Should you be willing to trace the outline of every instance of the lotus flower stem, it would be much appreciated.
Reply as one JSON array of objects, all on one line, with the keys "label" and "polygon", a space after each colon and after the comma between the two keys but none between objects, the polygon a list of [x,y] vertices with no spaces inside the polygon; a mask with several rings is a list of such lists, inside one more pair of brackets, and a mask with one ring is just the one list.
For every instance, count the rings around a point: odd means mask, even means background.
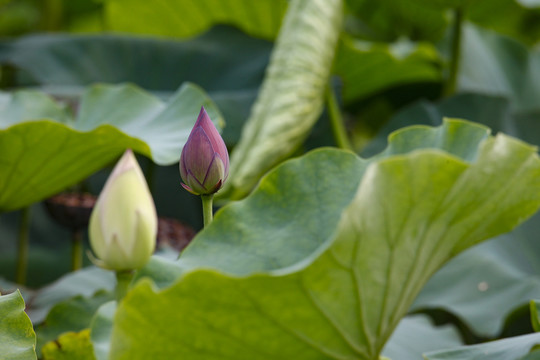
[{"label": "lotus flower stem", "polygon": [[213,200],[214,194],[211,194],[207,195],[201,195],[202,202],[203,220],[204,227],[206,227],[212,222],[213,218]]},{"label": "lotus flower stem", "polygon": [[326,94],[326,98],[330,120],[331,125],[335,140],[338,147],[344,149],[354,151],[353,147],[347,135],[344,123],[344,121],[337,103],[336,97],[331,86],[328,86]]},{"label": "lotus flower stem", "polygon": [[18,252],[17,257],[16,278],[16,282],[19,284],[24,285],[26,281],[27,269],[28,258],[29,242],[29,235],[28,237],[29,229],[30,211],[30,207],[25,207],[27,208],[22,209],[18,235]]},{"label": "lotus flower stem", "polygon": [[454,94],[456,90],[457,86],[459,71],[461,55],[461,46],[463,29],[464,17],[464,13],[463,9],[458,7],[454,11],[454,21],[452,30],[451,57],[449,67],[449,74],[447,82],[445,88],[445,95],[450,96]]},{"label": "lotus flower stem", "polygon": [[124,298],[127,293],[130,284],[133,278],[134,274],[134,270],[123,270],[119,271],[115,271],[116,277],[117,282],[115,290],[116,300],[118,304]]},{"label": "lotus flower stem", "polygon": [[72,232],[71,267],[73,272],[82,268],[83,250],[83,243],[82,232],[79,230],[75,230]]}]

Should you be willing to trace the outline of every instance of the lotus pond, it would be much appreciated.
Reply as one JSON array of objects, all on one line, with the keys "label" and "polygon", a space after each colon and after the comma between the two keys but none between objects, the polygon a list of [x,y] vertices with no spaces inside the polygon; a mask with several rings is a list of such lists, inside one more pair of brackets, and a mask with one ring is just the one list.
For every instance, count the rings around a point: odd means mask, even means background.
[{"label": "lotus pond", "polygon": [[118,360],[122,359],[253,360],[529,360],[540,359],[540,157],[540,0],[527,0],[0,0],[0,360]]}]

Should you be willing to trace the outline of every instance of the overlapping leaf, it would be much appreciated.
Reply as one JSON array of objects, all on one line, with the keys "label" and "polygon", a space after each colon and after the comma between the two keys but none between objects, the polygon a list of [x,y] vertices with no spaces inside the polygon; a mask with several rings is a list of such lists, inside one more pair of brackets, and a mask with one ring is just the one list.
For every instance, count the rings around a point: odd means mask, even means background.
[{"label": "overlapping leaf", "polygon": [[105,3],[106,12],[105,16],[108,29],[114,31],[171,37],[188,37],[196,35],[216,24],[227,24],[234,25],[254,36],[271,39],[277,35],[288,1],[283,0],[260,0],[256,1],[248,0],[209,0],[187,1],[176,0],[145,2],[134,0],[112,0]]},{"label": "overlapping leaf", "polygon": [[[540,291],[539,268],[536,261],[540,253],[536,236],[538,232],[539,215],[536,215],[512,232],[475,247],[455,258],[436,274],[427,284],[415,302],[414,309],[442,309],[450,312],[456,316],[478,336],[492,338],[500,334],[509,315],[517,308],[524,305]],[[424,102],[416,104],[397,114],[365,150],[365,154],[373,154],[384,148],[387,134],[404,126],[415,124],[439,125],[441,117],[448,116],[472,118],[492,128],[494,132],[503,131],[540,146],[540,132],[536,131],[539,117],[532,114],[525,116],[512,110],[508,99],[478,94],[461,94],[435,104]]]},{"label": "overlapping leaf", "polygon": [[90,323],[95,313],[100,306],[114,297],[110,292],[100,291],[90,298],[86,298],[81,296],[77,296],[68,300],[58,303],[52,308],[44,322],[36,329],[37,341],[37,351],[39,355],[43,346],[47,343],[54,341],[61,335],[68,332],[78,332],[90,327]]},{"label": "overlapping leaf", "polygon": [[24,360],[37,359],[35,349],[36,337],[30,320],[24,311],[25,306],[24,301],[19,291],[16,291],[10,294],[0,296],[0,353],[3,358],[13,360]]},{"label": "overlapping leaf", "polygon": [[[112,83],[131,82],[149,91],[164,92],[175,92],[180,84],[187,81],[195,83],[208,91],[232,91],[258,88],[262,80],[272,46],[270,42],[252,38],[233,28],[219,27],[197,38],[181,42],[172,40],[141,38],[123,35],[94,35],[90,36],[59,34],[46,34],[32,35],[0,43],[0,63],[10,64],[30,75],[33,81],[48,87],[55,86],[86,86],[96,82]],[[39,57],[40,61],[36,63],[35,58]]]},{"label": "overlapping leaf", "polygon": [[74,332],[68,332],[61,335],[57,341],[47,343],[43,348],[43,360],[70,360],[74,359],[81,360],[95,360],[95,357],[93,353],[93,347],[90,338],[90,331],[87,329],[76,333]]},{"label": "overlapping leaf", "polygon": [[[441,128],[414,127],[391,136],[391,146],[384,156],[356,165],[362,176],[359,188],[348,195],[353,202],[343,210],[343,203],[330,201],[330,211],[341,214],[339,222],[319,215],[320,207],[313,207],[312,201],[321,195],[317,179],[299,172],[308,164],[318,164],[318,172],[330,186],[339,188],[327,176],[328,156],[349,158],[351,154],[335,150],[322,150],[278,168],[262,181],[259,189],[244,201],[224,208],[194,242],[189,253],[179,262],[188,271],[172,286],[158,293],[147,279],[131,291],[118,309],[113,330],[111,359],[140,359],[154,357],[184,356],[193,359],[260,359],[283,358],[310,359],[377,359],[385,343],[430,275],[451,257],[478,242],[509,230],[535,211],[540,204],[540,162],[534,148],[504,135],[488,137],[486,128],[458,121],[448,121]],[[294,216],[285,227],[272,214],[304,201],[309,209],[297,212],[298,216],[311,216],[319,220],[306,228],[301,219],[295,227]],[[220,237],[224,244],[219,255],[210,253],[207,259],[196,251],[215,243]],[[253,253],[258,236],[279,246],[266,245],[264,253]],[[269,206],[263,200],[266,194],[274,194],[283,199]],[[287,179],[300,180],[311,186],[291,187]],[[252,216],[254,211],[257,215],[248,222],[234,226],[232,221]],[[312,246],[302,246],[303,257],[299,257],[296,244],[313,241]],[[247,261],[237,261],[244,248]],[[251,227],[258,230],[257,237],[249,236]],[[225,261],[230,255],[237,263]],[[310,232],[304,236],[298,229]]]},{"label": "overlapping leaf", "polygon": [[447,325],[439,327],[434,326],[426,315],[415,315],[409,316],[402,319],[383,350],[383,354],[392,360],[418,360],[422,358],[422,353],[443,349],[452,348],[462,345],[462,341],[459,332],[451,325]]},{"label": "overlapping leaf", "polygon": [[375,2],[367,0],[347,0],[349,6],[356,17],[357,26],[350,27],[353,32],[366,39],[392,41],[404,37],[416,40],[428,40],[435,42],[443,36],[452,18],[449,14],[450,10],[461,9],[464,18],[478,25],[515,37],[532,44],[536,42],[540,33],[538,22],[540,18],[539,4],[535,1],[516,0],[419,0],[412,2],[404,0],[390,0],[382,2]]},{"label": "overlapping leaf", "polygon": [[540,51],[527,49],[524,45],[512,39],[470,25],[465,28],[463,38],[461,68],[459,76],[459,88],[463,91],[471,91],[495,95],[504,96],[512,101],[512,107],[517,110],[524,111],[539,110],[538,99],[540,95],[540,72],[538,71],[540,62]]},{"label": "overlapping leaf", "polygon": [[344,39],[339,46],[334,67],[335,73],[340,76],[343,81],[343,99],[345,103],[350,103],[361,98],[369,96],[393,86],[397,86],[413,82],[439,82],[441,78],[440,64],[441,60],[434,46],[428,43],[417,44],[403,40],[390,45],[349,39]]},{"label": "overlapping leaf", "polygon": [[19,92],[3,95],[0,110],[0,154],[0,210],[9,211],[25,206],[58,192],[90,175],[112,161],[126,149],[130,148],[153,159],[157,164],[171,164],[178,161],[183,146],[196,119],[200,106],[204,105],[214,121],[219,123],[223,120],[211,101],[200,88],[187,83],[166,103],[131,85],[106,86],[98,85],[91,87],[83,95],[75,121],[68,123],[65,112],[44,95],[36,92]]},{"label": "overlapping leaf", "polygon": [[540,334],[532,334],[511,338],[505,339],[489,343],[463,347],[442,351],[433,352],[425,354],[424,357],[427,360],[512,360],[517,360],[528,354],[535,345],[540,344]]}]

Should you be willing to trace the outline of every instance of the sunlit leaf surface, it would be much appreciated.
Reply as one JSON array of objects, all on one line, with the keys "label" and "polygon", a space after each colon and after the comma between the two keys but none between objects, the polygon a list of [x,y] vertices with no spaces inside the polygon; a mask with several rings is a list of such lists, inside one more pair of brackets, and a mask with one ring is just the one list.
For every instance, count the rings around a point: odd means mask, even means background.
[{"label": "sunlit leaf surface", "polygon": [[[377,359],[386,342],[424,284],[443,263],[468,247],[512,228],[536,211],[540,203],[540,161],[534,148],[505,135],[489,136],[487,128],[465,122],[449,120],[440,128],[414,127],[393,134],[386,152],[368,161],[360,161],[354,166],[360,174],[358,186],[348,193],[332,168],[351,158],[351,153],[334,150],[320,150],[279,167],[265,178],[252,196],[219,212],[211,226],[200,234],[178,263],[185,273],[170,287],[158,292],[149,279],[143,280],[128,295],[117,311],[112,337],[111,359],[137,359],[183,355],[191,359],[265,359],[284,358],[307,359]],[[319,207],[314,204],[320,195],[328,196],[320,182],[342,194],[324,203],[330,216],[321,216]],[[272,221],[278,210],[285,216],[294,209],[289,225]],[[198,251],[215,243],[219,238],[223,244],[219,251]],[[264,251],[256,252],[258,239],[263,237],[268,244]],[[271,194],[278,197],[270,207],[263,200]],[[305,172],[306,166],[319,174],[319,178]]]}]

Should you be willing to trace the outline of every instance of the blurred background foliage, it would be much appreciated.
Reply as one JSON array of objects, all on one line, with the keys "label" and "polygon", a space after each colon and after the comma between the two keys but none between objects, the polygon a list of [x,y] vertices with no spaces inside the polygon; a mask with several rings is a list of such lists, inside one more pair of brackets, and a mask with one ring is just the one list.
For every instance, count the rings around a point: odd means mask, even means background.
[{"label": "blurred background foliage", "polygon": [[[540,146],[540,0],[347,0],[344,23],[334,61],[332,87],[336,93],[354,150],[366,157],[384,149],[389,132],[404,126],[415,124],[439,125],[443,116],[467,118]],[[288,2],[281,0],[0,0],[0,87],[5,91],[23,88],[38,89],[65,103],[76,104],[86,87],[94,83],[134,83],[162,99],[167,100],[183,82],[190,81],[203,87],[219,108],[227,124],[222,135],[232,152],[259,91]],[[436,275],[419,297],[412,311],[428,313],[436,323],[452,326],[433,334],[453,332],[452,345],[532,332],[527,303],[540,292],[539,250],[536,237],[540,229],[540,219],[537,215],[515,231],[474,248],[452,261]],[[47,284],[69,271],[70,231],[53,221],[41,202],[31,206],[30,236],[31,242],[27,285],[33,289]],[[198,199],[180,189],[177,165],[158,166],[141,155],[139,159],[150,181],[160,216],[175,219],[196,232],[202,226]],[[0,275],[8,283],[14,281],[16,239],[22,211],[14,211],[0,215]],[[295,156],[315,147],[336,145],[328,119],[328,111],[324,112]],[[88,178],[81,186],[94,194],[98,194],[109,170],[105,169]]]}]

